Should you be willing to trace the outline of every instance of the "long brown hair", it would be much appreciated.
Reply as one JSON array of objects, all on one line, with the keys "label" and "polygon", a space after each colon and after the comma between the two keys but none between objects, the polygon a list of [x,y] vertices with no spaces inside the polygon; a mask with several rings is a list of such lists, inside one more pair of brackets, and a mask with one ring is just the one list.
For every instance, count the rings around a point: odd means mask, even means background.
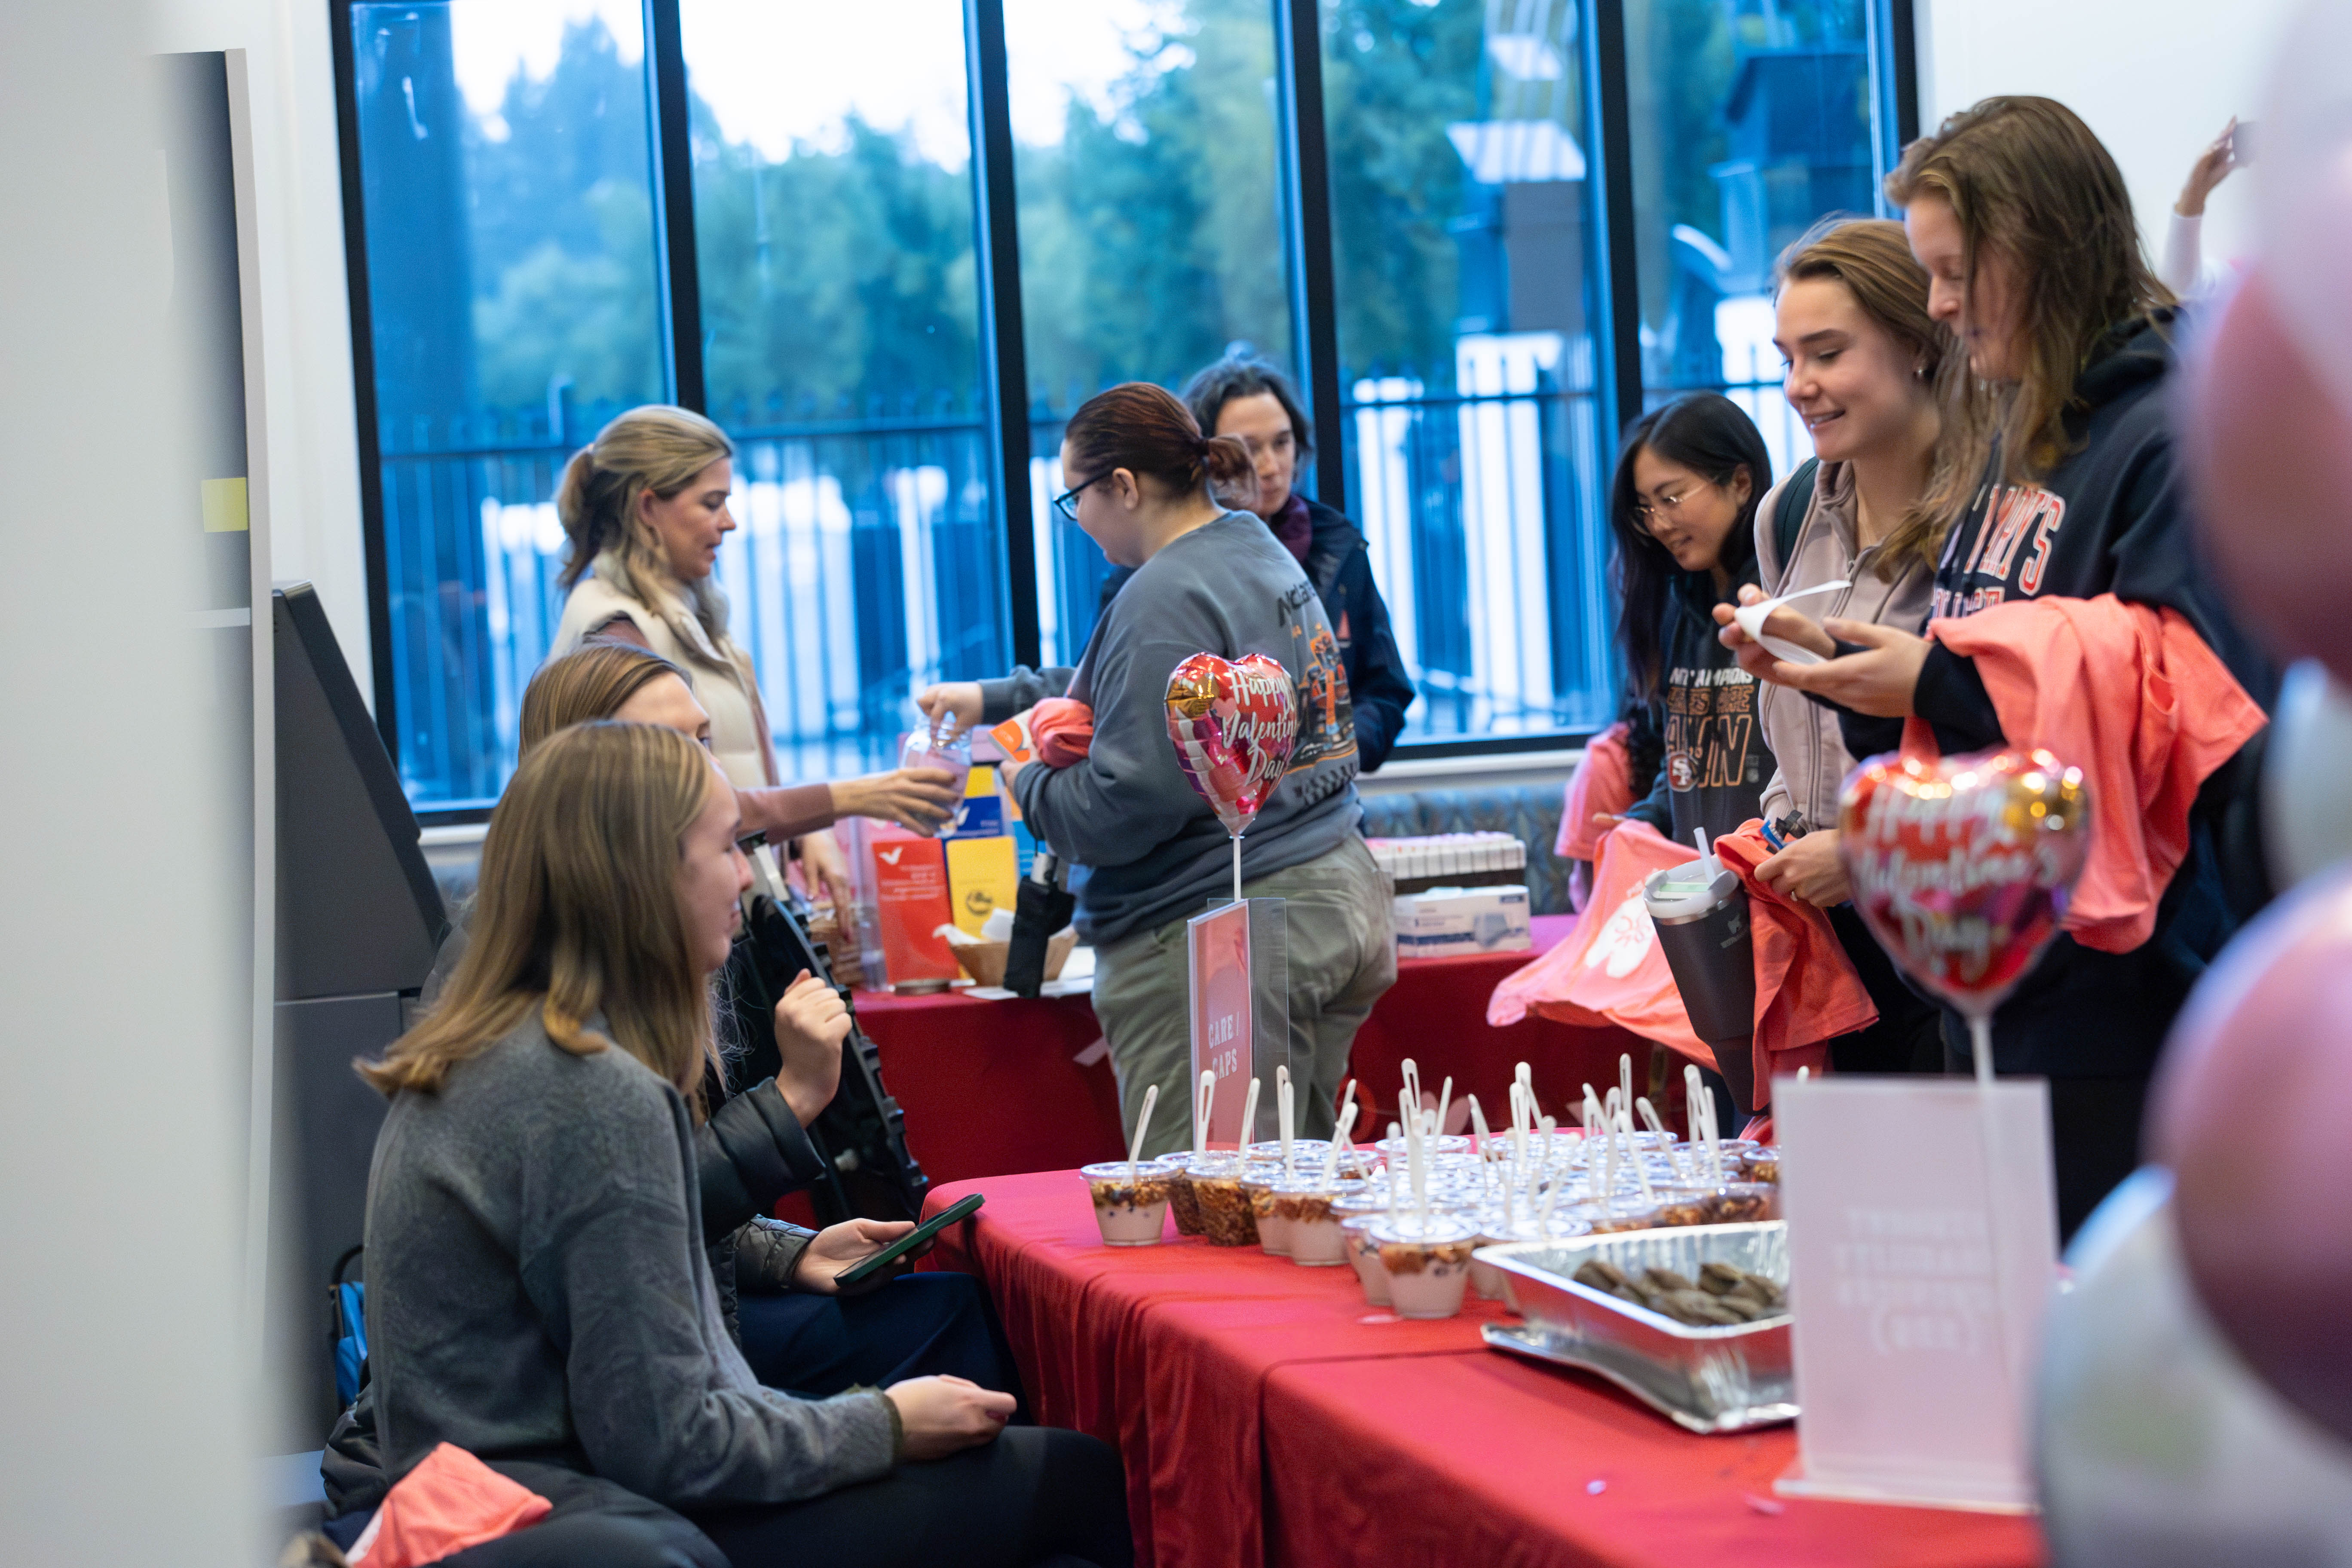
[{"label": "long brown hair", "polygon": [[524,756],[555,733],[580,723],[610,718],[641,689],[666,675],[677,677],[691,689],[692,682],[686,671],[667,658],[633,644],[609,639],[590,639],[570,653],[550,660],[531,677],[520,705],[519,750]]},{"label": "long brown hair", "polygon": [[1954,466],[1937,501],[1957,512],[1966,507],[1997,442],[2002,456],[2002,480],[2028,484],[2047,473],[2074,445],[2063,422],[2076,380],[2110,329],[2177,302],[2145,260],[2128,192],[2114,158],[2083,121],[2060,102],[2040,97],[1994,97],[1947,119],[1934,135],[1911,143],[1885,186],[1889,201],[1905,207],[1927,195],[1950,205],[1963,237],[1964,291],[1972,300],[1979,264],[1988,246],[2007,254],[2017,269],[2022,307],[2019,328],[2027,363],[2015,387],[1993,387],[1979,380],[1958,353],[1958,373],[1945,379],[1946,440],[1954,444]]},{"label": "long brown hair", "polygon": [[[616,1044],[681,1090],[700,1120],[700,1080],[716,1059],[710,993],[692,952],[677,896],[682,838],[721,782],[709,753],[690,738],[660,726],[600,721],[564,729],[528,753],[492,815],[483,846],[479,890],[466,951],[437,1006],[378,1061],[355,1063],[363,1078],[388,1097],[406,1089],[436,1093],[452,1069],[510,1034],[535,1010],[551,1041],[572,1054],[590,1055]],[[610,1037],[586,1026],[601,1014]]]},{"label": "long brown hair", "polygon": [[716,424],[701,415],[673,405],[651,405],[632,408],[614,417],[567,465],[554,504],[572,548],[558,579],[567,590],[592,568],[622,594],[658,612],[681,595],[715,648],[730,654],[727,602],[714,574],[688,584],[674,578],[660,542],[642,515],[641,497],[669,500],[712,463],[734,456],[732,444]]},{"label": "long brown hair", "polygon": [[[1910,250],[1902,224],[1884,219],[1826,219],[1785,250],[1779,263],[1776,291],[1797,280],[1831,279],[1842,284],[1860,310],[1909,354],[1922,381],[1937,386],[1953,355],[1950,331],[1928,314],[1929,278]],[[1885,536],[1875,570],[1890,582],[1907,561],[1934,566],[1954,513],[1937,502],[1950,488],[1948,473],[1952,443],[1938,439],[1927,485]]]},{"label": "long brown hair", "polygon": [[1244,482],[1255,485],[1255,467],[1244,444],[1235,437],[1206,437],[1192,412],[1174,395],[1157,384],[1137,382],[1115,386],[1086,401],[1072,416],[1064,433],[1076,468],[1087,481],[1122,468],[1139,475],[1149,475],[1181,493],[1192,491],[1212,481],[1219,487]]}]

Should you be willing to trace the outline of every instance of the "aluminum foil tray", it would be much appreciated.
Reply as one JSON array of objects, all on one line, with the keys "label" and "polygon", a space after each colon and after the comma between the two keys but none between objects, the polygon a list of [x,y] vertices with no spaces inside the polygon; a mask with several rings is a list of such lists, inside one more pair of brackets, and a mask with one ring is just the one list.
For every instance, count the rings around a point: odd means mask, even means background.
[{"label": "aluminum foil tray", "polygon": [[1769,1222],[1658,1229],[1481,1247],[1475,1256],[1505,1272],[1509,1300],[1527,1321],[1523,1326],[1486,1324],[1483,1336],[1494,1348],[1600,1374],[1694,1433],[1711,1434],[1738,1431],[1796,1418],[1788,1315],[1731,1326],[1691,1326],[1575,1282],[1572,1274],[1587,1258],[1602,1258],[1631,1277],[1652,1266],[1673,1269],[1695,1279],[1705,1262],[1722,1261],[1787,1285],[1786,1222]]}]

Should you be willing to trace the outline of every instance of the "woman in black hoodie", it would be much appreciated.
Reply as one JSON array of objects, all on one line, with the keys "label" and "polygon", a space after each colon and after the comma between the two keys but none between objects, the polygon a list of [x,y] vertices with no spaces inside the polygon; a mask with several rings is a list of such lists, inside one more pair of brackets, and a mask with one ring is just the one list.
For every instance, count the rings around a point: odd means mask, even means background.
[{"label": "woman in black hoodie", "polygon": [[1620,603],[1618,635],[1631,700],[1649,706],[1664,750],[1649,795],[1627,814],[1686,846],[1702,827],[1712,837],[1729,835],[1759,814],[1761,788],[1775,768],[1758,721],[1755,680],[1717,637],[1712,608],[1758,581],[1753,518],[1772,480],[1769,452],[1748,415],[1721,395],[1696,392],[1644,415],[1628,432],[1615,469],[1610,510]]},{"label": "woman in black hoodie", "polygon": [[[1948,382],[1946,422],[1972,449],[1953,466],[1955,525],[1939,563],[1931,616],[1961,617],[2013,598],[2106,595],[2178,611],[2255,700],[2268,706],[2275,678],[2232,622],[2197,558],[2161,391],[2173,362],[2174,298],[2146,265],[2124,179],[2102,143],[2071,110],[2044,98],[1992,98],[1971,107],[1910,148],[1886,186],[1931,282],[1930,314],[1949,322],[1967,353],[1967,373]],[[2136,1163],[2147,1081],[2174,1015],[2235,923],[2215,837],[2244,804],[2247,756],[2210,779],[2191,819],[2192,848],[2161,899],[2153,936],[2130,953],[2099,952],[2060,935],[1993,1020],[1997,1069],[2050,1079],[2061,1229],[2069,1235]],[[2007,738],[1973,660],[1906,631],[1831,620],[1824,627],[1842,656],[1805,668],[1782,664],[1751,644],[1739,650],[1748,669],[1843,707],[1849,750],[1859,757],[1896,749],[1905,717],[1928,720],[1946,755],[1999,747]],[[1967,1029],[1948,1009],[1944,1030],[1948,1065],[1967,1063]]]}]

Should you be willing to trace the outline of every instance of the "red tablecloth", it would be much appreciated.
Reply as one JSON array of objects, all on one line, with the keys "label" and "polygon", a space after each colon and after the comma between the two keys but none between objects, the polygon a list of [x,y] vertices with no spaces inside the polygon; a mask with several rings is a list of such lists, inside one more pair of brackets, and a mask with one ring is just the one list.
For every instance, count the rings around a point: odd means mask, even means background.
[{"label": "red tablecloth", "polygon": [[[1102,1036],[1087,998],[986,1001],[954,994],[916,998],[861,992],[856,1000],[859,1020],[878,1048],[886,1085],[905,1110],[909,1146],[936,1184],[1009,1173],[1065,1169],[1122,1154],[1124,1146],[1115,1083],[1107,1058],[1087,1051]],[[1504,1096],[1516,1062],[1528,1060],[1548,1107],[1572,1101],[1583,1082],[1614,1083],[1620,1052],[1633,1050],[1640,1071],[1649,1045],[1622,1029],[1584,1029],[1536,1018],[1499,1030],[1485,1024],[1486,1006],[1496,983],[1566,936],[1575,917],[1536,917],[1530,952],[1402,961],[1397,984],[1377,1005],[1355,1041],[1352,1069],[1385,1121],[1391,1116],[1403,1058],[1412,1056],[1431,1093],[1451,1073],[1457,1097],[1475,1091],[1496,1123],[1507,1120]]]},{"label": "red tablecloth", "polygon": [[1501,1310],[1472,1299],[1457,1320],[1410,1323],[1367,1309],[1351,1269],[1307,1269],[1257,1253],[1172,1239],[1157,1248],[1112,1249],[1101,1247],[1082,1181],[1067,1171],[997,1178],[933,1192],[933,1209],[981,1189],[989,1205],[940,1245],[933,1263],[981,1274],[998,1304],[1038,1419],[1090,1432],[1118,1446],[1126,1463],[1139,1563],[1149,1568],[1254,1568],[1257,1563],[1485,1564],[1891,1563],[2013,1565],[2040,1561],[2036,1529],[2021,1520],[1772,1499],[1769,1483],[1794,1458],[1790,1430],[1715,1439],[1691,1436],[1596,1382],[1515,1362],[1483,1348],[1476,1329]]}]

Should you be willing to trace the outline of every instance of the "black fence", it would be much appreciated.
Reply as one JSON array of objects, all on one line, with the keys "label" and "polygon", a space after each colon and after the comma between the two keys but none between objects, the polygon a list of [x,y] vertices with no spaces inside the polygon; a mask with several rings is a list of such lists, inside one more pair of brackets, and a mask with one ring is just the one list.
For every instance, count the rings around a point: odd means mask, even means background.
[{"label": "black fence", "polygon": [[[1420,695],[1403,738],[1407,744],[1542,735],[1604,725],[1615,708],[1604,491],[1615,443],[1601,433],[1588,370],[1566,345],[1530,339],[1465,353],[1451,389],[1436,392],[1409,375],[1359,378],[1344,411],[1354,511]],[[718,565],[737,639],[751,655],[787,776],[819,777],[889,765],[920,685],[1001,673],[1008,661],[1005,545],[992,515],[988,432],[978,416],[938,405],[825,417],[771,406],[719,411],[737,445],[735,519]],[[565,460],[598,418],[590,411],[553,423],[545,417],[386,432],[383,468],[394,681],[405,784],[420,809],[479,808],[496,797],[513,765],[520,692],[548,650],[561,617],[567,545],[553,502]],[[1062,416],[1034,411],[1032,482],[1045,659],[1075,663],[1093,626],[1109,566],[1089,539],[1054,512]],[[1771,380],[1720,386],[1757,414],[1776,459],[1809,449]]]}]

